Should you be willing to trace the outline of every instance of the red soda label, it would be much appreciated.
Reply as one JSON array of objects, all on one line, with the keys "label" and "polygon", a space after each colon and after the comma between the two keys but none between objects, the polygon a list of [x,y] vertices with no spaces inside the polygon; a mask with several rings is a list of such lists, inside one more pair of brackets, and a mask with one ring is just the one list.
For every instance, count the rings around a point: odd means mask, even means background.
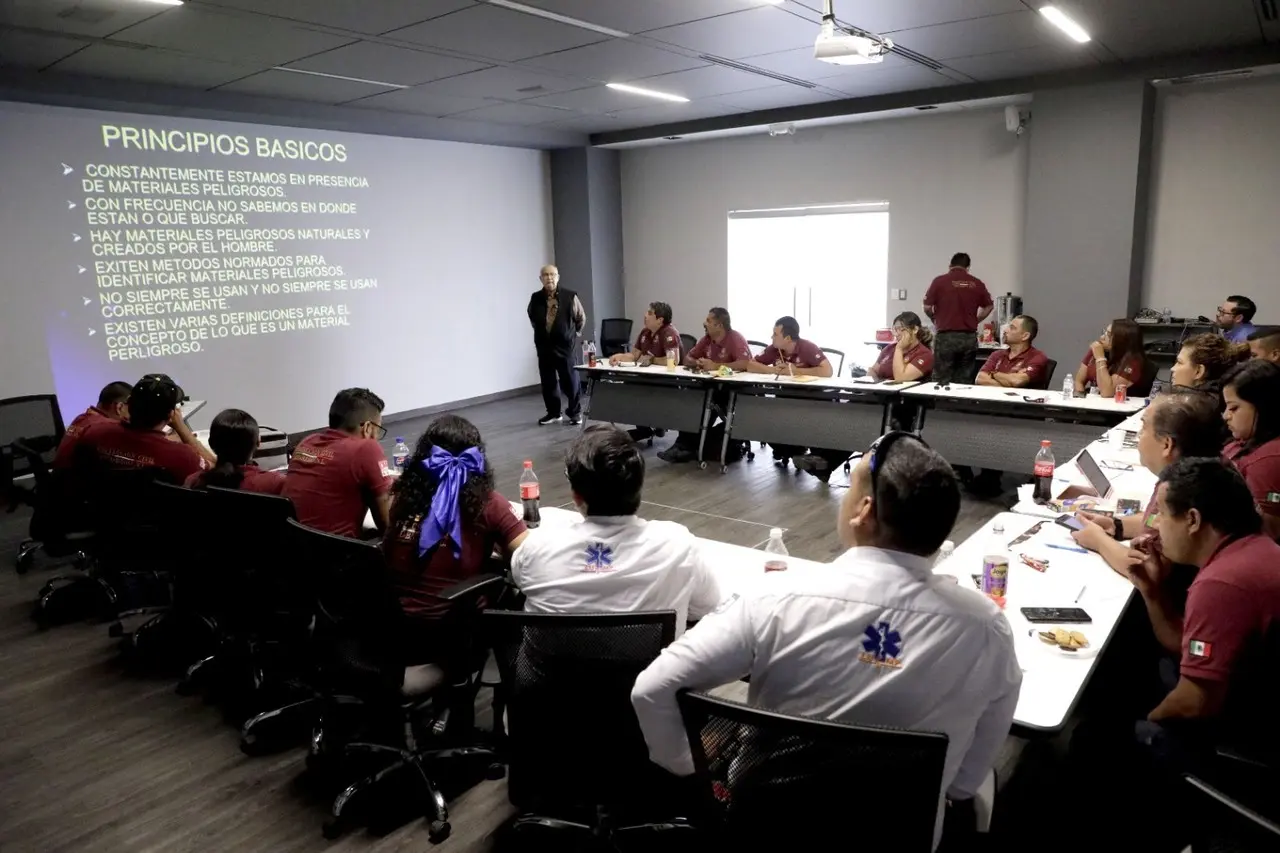
[{"label": "red soda label", "polygon": [[1052,477],[1054,472],[1054,463],[1050,462],[1038,461],[1035,462],[1033,472],[1035,477]]},{"label": "red soda label", "polygon": [[1114,400],[1117,403],[1123,403],[1127,402],[1127,386],[1118,386],[1115,391]]},{"label": "red soda label", "polygon": [[540,490],[538,481],[529,483],[520,483],[520,495],[522,500],[540,499]]},{"label": "red soda label", "polygon": [[764,568],[765,572],[784,571],[787,569],[787,564],[785,560],[775,559],[765,561]]}]

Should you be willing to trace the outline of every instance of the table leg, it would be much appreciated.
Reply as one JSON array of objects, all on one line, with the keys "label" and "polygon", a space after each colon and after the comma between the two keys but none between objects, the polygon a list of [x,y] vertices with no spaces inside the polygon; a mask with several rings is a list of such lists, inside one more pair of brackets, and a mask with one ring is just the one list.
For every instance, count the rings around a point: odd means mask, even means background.
[{"label": "table leg", "polygon": [[705,469],[706,463],[702,460],[702,456],[705,444],[707,432],[713,413],[713,405],[712,392],[709,387],[704,393],[704,400],[702,421],[699,434],[698,449],[697,455],[701,468]]},{"label": "table leg", "polygon": [[720,471],[722,474],[727,472],[727,448],[729,443],[733,419],[733,414],[736,406],[737,396],[737,390],[731,391],[726,405],[724,432],[720,456]]}]

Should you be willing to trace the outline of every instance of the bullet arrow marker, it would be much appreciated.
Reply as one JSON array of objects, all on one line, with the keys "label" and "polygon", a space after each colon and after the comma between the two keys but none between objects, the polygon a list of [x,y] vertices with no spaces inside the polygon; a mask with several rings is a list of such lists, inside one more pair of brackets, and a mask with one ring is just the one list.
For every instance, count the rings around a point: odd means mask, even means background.
[{"label": "bullet arrow marker", "polygon": [[78,266],[78,274],[82,274],[86,272],[88,270],[82,266]]},{"label": "bullet arrow marker", "polygon": [[65,163],[61,163],[64,175],[69,174],[74,171],[73,167]]},{"label": "bullet arrow marker", "polygon": [[92,329],[89,329],[88,332],[89,336],[93,336],[96,334],[96,330]]},{"label": "bullet arrow marker", "polygon": [[67,202],[68,206],[68,209],[75,209],[77,205],[72,201],[68,200]]},{"label": "bullet arrow marker", "polygon": [[78,242],[82,239],[80,235],[78,234],[73,233],[73,240],[74,242]]},{"label": "bullet arrow marker", "polygon": [[83,304],[86,306],[90,304],[91,303],[91,299],[87,297],[83,297]]}]

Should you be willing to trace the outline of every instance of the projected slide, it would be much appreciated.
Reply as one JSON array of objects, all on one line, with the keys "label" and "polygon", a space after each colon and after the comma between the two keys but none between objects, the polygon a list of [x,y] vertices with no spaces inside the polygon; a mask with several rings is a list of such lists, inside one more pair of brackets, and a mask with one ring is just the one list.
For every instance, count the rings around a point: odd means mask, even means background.
[{"label": "projected slide", "polygon": [[[4,356],[43,361],[65,408],[79,409],[107,382],[159,371],[170,373],[194,396],[257,409],[283,427],[315,426],[335,389],[354,384],[376,386],[379,378],[464,345],[455,328],[424,335],[423,325],[485,306],[476,296],[495,277],[514,301],[514,323],[536,281],[546,222],[535,221],[504,237],[529,248],[506,270],[495,260],[490,231],[504,190],[467,185],[501,178],[507,165],[484,162],[511,155],[501,149],[309,130],[48,108],[11,117],[0,104],[0,173],[5,199],[0,225],[4,256]],[[531,187],[542,183],[535,152],[514,152]],[[420,393],[389,403],[405,409],[440,402]]]}]

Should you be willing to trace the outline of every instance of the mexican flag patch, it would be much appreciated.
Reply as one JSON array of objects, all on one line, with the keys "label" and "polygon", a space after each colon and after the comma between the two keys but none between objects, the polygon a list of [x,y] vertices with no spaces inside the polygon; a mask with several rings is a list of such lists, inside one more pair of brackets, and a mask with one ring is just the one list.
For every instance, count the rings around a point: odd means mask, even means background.
[{"label": "mexican flag patch", "polygon": [[1211,657],[1212,644],[1202,641],[1193,639],[1189,641],[1188,648],[1189,654],[1196,657],[1207,658]]},{"label": "mexican flag patch", "polygon": [[1269,504],[1280,504],[1280,492],[1273,492],[1275,491],[1266,493],[1265,502]]}]

